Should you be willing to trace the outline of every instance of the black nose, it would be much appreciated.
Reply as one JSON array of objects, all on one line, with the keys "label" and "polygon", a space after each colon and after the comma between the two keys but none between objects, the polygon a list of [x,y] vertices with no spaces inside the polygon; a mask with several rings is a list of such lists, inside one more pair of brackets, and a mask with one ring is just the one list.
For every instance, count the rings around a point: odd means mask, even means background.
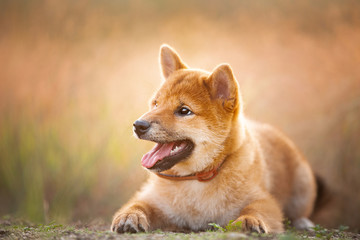
[{"label": "black nose", "polygon": [[142,120],[136,120],[133,125],[134,126],[134,130],[138,137],[139,137],[147,132],[150,128],[150,123],[146,121]]}]

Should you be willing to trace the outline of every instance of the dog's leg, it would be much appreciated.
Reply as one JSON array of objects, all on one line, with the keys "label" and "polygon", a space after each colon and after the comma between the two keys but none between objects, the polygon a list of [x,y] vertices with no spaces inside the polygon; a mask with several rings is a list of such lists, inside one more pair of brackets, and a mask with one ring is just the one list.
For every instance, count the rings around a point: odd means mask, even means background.
[{"label": "dog's leg", "polygon": [[269,198],[254,201],[248,205],[241,211],[240,216],[233,224],[235,224],[240,221],[242,222],[242,228],[244,231],[248,231],[262,233],[276,233],[283,232],[282,216],[282,212],[277,203],[272,197],[267,197]]},{"label": "dog's leg", "polygon": [[136,202],[131,202],[126,205],[115,213],[112,223],[111,228],[112,231],[120,233],[131,232],[129,233],[143,232],[147,232],[155,229],[161,225],[160,220],[161,222],[161,214],[157,213],[156,209],[153,208],[147,204],[139,201],[134,201]]},{"label": "dog's leg", "polygon": [[307,230],[312,231],[315,226],[313,222],[307,218],[303,217],[304,218],[299,218],[293,221],[293,226],[298,230]]}]

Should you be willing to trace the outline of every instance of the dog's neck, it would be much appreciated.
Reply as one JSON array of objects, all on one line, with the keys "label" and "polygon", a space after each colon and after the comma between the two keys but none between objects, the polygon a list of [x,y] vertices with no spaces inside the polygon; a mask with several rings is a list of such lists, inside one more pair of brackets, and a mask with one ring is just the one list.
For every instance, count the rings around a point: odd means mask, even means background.
[{"label": "dog's neck", "polygon": [[193,174],[182,176],[176,175],[172,175],[159,172],[156,173],[157,175],[158,176],[165,179],[175,181],[194,180],[196,180],[200,182],[206,182],[211,180],[216,177],[221,167],[225,161],[227,157],[226,156],[220,164],[219,164],[214,168],[208,171],[204,171],[195,173]]}]

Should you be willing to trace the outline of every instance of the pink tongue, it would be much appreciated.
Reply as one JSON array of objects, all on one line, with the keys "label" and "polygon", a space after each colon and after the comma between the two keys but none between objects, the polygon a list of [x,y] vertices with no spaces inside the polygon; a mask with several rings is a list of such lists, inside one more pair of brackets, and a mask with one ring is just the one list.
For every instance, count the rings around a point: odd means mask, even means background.
[{"label": "pink tongue", "polygon": [[164,144],[158,143],[151,151],[147,153],[143,156],[141,161],[143,166],[147,168],[150,168],[154,166],[158,161],[163,159],[164,157],[169,156],[172,149],[175,143],[173,141],[172,143],[168,143]]}]

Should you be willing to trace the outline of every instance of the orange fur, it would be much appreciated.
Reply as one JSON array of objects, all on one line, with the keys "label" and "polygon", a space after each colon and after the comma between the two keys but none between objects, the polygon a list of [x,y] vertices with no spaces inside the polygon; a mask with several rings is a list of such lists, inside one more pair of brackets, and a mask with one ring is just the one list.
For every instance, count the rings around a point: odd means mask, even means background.
[{"label": "orange fur", "polygon": [[[224,226],[231,220],[242,221],[242,226],[245,231],[267,232],[283,232],[283,216],[299,223],[299,227],[308,227],[310,225],[301,226],[301,219],[307,219],[312,212],[316,193],[315,179],[308,163],[290,140],[271,126],[250,121],[243,116],[242,100],[238,84],[229,65],[223,63],[210,73],[200,70],[189,69],[174,50],[163,44],[160,53],[160,63],[165,80],[153,99],[149,111],[139,119],[152,123],[151,128],[144,139],[168,142],[189,139],[193,142],[195,147],[190,156],[163,173],[183,176],[212,169],[223,161],[219,174],[209,182],[189,181],[175,181],[164,179],[152,174],[141,190],[124,206],[115,214],[112,226],[112,231],[123,232],[149,231],[157,229],[176,231],[196,231],[208,229],[211,222]],[[181,104],[192,110],[193,114],[185,117],[180,117],[174,113]]]}]

